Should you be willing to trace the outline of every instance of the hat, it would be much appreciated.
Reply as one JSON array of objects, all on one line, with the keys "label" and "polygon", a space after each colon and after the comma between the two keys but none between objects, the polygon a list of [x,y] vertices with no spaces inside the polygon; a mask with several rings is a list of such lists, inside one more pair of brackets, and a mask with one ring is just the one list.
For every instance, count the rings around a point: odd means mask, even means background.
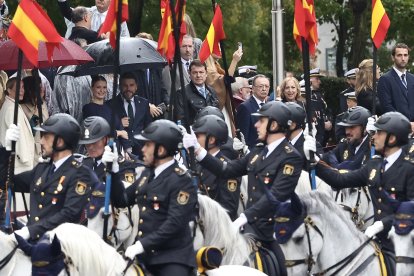
[{"label": "hat", "polygon": [[405,235],[409,233],[410,231],[414,229],[414,202],[410,201],[406,201],[408,202],[402,202],[399,207],[395,215],[394,224],[394,226],[396,234],[401,235]]},{"label": "hat", "polygon": [[[310,77],[323,77],[326,75],[321,74],[320,69],[321,68],[315,68],[311,70],[310,69],[309,75],[310,73]],[[304,74],[302,74],[301,76],[302,80],[304,78]]]},{"label": "hat", "polygon": [[306,211],[297,195],[293,194],[290,202],[288,201],[281,203],[278,207],[275,216],[275,224],[274,228],[277,241],[281,244],[285,243],[290,239],[292,235],[304,222],[306,215]]},{"label": "hat", "polygon": [[347,99],[351,99],[356,100],[356,92],[354,91],[346,93],[344,95]]},{"label": "hat", "polygon": [[239,75],[244,73],[248,74],[252,72],[255,73],[257,72],[257,65],[252,65],[254,66],[248,65],[244,65],[246,66],[242,66],[238,67],[238,73]]},{"label": "hat", "polygon": [[346,72],[345,71],[344,77],[349,78],[356,78],[356,74],[358,70],[358,68],[355,68],[351,69]]},{"label": "hat", "polygon": [[301,94],[303,93],[301,92],[306,92],[305,89],[306,91],[305,86],[305,80],[304,79],[299,82]]},{"label": "hat", "polygon": [[196,256],[197,265],[198,269],[198,272],[202,273],[208,270],[214,269],[219,267],[222,261],[223,255],[223,253],[219,248],[210,246],[208,247],[203,247],[198,250]]}]

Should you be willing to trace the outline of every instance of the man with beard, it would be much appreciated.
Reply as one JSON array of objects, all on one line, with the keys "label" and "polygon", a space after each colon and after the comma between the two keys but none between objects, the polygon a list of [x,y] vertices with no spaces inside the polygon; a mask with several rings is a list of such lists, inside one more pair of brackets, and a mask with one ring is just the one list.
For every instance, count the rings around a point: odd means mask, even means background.
[{"label": "man with beard", "polygon": [[331,166],[340,169],[348,169],[352,170],[360,168],[363,163],[370,157],[370,139],[366,129],[368,119],[371,115],[368,110],[359,106],[351,108],[343,114],[342,118],[338,125],[344,127],[345,129],[346,138],[343,138],[333,150],[323,155],[322,160],[329,164]]},{"label": "man with beard", "polygon": [[[73,154],[74,149],[77,147],[80,135],[80,126],[74,118],[67,114],[54,114],[39,127],[35,127],[35,130],[42,132],[41,145],[43,158],[50,158],[50,162],[46,163],[40,163],[32,170],[14,176],[12,180],[15,192],[30,192],[30,215],[27,226],[14,232],[25,239],[38,240],[45,232],[53,229],[61,224],[66,222],[73,223],[78,223],[80,219],[82,211],[88,202],[88,198],[91,190],[90,185],[97,181],[90,170],[74,159]],[[15,141],[19,140],[20,133],[18,128],[13,124],[6,132],[6,140],[11,141]]]}]

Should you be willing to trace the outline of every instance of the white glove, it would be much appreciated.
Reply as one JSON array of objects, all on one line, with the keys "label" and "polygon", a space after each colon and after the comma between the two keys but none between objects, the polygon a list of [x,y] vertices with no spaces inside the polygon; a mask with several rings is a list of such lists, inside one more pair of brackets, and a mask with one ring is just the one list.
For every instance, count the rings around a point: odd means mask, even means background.
[{"label": "white glove", "polygon": [[[303,148],[305,156],[307,160],[310,160],[310,152],[312,152],[316,153],[316,139],[310,135],[306,134],[305,136],[304,134],[304,141]],[[316,162],[319,162],[319,158],[315,153],[314,157]]]},{"label": "white glove", "polygon": [[30,238],[30,234],[28,229],[26,226],[24,227],[19,230],[14,231],[14,234],[16,234],[23,238],[23,239],[28,240]]},{"label": "white glove", "polygon": [[376,221],[374,224],[368,227],[367,228],[365,231],[365,235],[370,238],[371,238],[380,232],[384,229],[384,226],[382,221]]},{"label": "white glove", "polygon": [[41,163],[46,163],[50,162],[50,158],[44,158],[41,156],[38,158],[38,162]]},{"label": "white glove", "polygon": [[375,132],[377,129],[374,125],[376,121],[374,117],[369,117],[368,120],[366,127],[366,130],[368,133]]},{"label": "white glove", "polygon": [[197,150],[202,147],[199,144],[195,134],[193,130],[191,128],[191,134],[189,134],[186,132],[184,133],[183,140],[183,144],[184,148],[189,149],[187,148],[194,147],[195,150]]},{"label": "white glove", "polygon": [[7,151],[11,151],[12,149],[12,141],[18,141],[20,138],[20,130],[18,126],[12,123],[6,131],[5,138],[5,146]]},{"label": "white glove", "polygon": [[244,148],[245,144],[236,137],[234,138],[233,139],[233,149],[237,151],[242,150]]},{"label": "white glove", "polygon": [[137,241],[132,245],[127,248],[125,252],[125,256],[132,260],[136,257],[134,256],[144,253],[144,249],[140,241]]},{"label": "white glove", "polygon": [[245,213],[241,213],[239,217],[232,223],[232,226],[235,232],[238,232],[242,226],[244,226],[248,221],[245,215],[243,214]]},{"label": "white glove", "polygon": [[187,133],[187,131],[183,125],[178,125],[178,127],[179,127],[181,132],[184,137],[185,133]]},{"label": "white glove", "polygon": [[[316,137],[317,131],[315,123],[312,123],[312,136],[315,137]],[[305,124],[304,135],[309,135],[308,123],[307,125],[307,123]]]},{"label": "white glove", "polygon": [[116,173],[119,171],[118,156],[116,146],[114,142],[114,153],[109,146],[105,146],[105,150],[102,156],[101,160],[106,166],[107,164],[112,162],[112,172]]}]

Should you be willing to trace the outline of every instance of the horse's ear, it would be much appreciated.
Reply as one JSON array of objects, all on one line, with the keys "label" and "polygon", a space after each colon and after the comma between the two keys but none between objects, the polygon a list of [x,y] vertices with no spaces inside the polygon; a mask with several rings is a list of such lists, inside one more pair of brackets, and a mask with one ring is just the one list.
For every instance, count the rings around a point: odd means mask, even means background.
[{"label": "horse's ear", "polygon": [[61,246],[60,241],[55,233],[51,246],[51,252],[53,256],[57,256],[61,254]]},{"label": "horse's ear", "polygon": [[15,233],[14,234],[16,239],[18,243],[18,247],[28,256],[31,256],[32,252],[32,248],[34,247],[23,238],[19,235]]},{"label": "horse's ear", "polygon": [[296,193],[293,193],[292,197],[291,198],[291,208],[294,213],[298,215],[302,214],[303,207],[302,203],[300,199]]}]

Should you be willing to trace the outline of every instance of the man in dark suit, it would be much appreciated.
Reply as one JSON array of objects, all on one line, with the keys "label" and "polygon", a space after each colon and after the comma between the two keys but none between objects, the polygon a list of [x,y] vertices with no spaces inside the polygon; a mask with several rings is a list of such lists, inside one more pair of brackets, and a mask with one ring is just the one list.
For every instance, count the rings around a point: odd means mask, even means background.
[{"label": "man in dark suit", "polygon": [[[190,63],[191,63],[193,59],[194,47],[194,42],[193,38],[189,35],[184,35],[180,46],[180,50],[181,62],[179,65],[180,66],[181,64],[183,73],[184,85],[187,85],[190,81],[191,79],[189,73]],[[179,68],[177,67],[175,74],[176,74],[175,81],[175,86],[176,90],[180,89],[181,87]],[[174,74],[174,72],[171,73]]]},{"label": "man in dark suit", "polygon": [[[205,63],[203,63],[199,60],[193,60],[189,66],[191,82],[186,85],[184,89],[180,89],[177,93],[177,104],[176,109],[177,119],[182,121],[185,126],[187,124],[192,125],[197,114],[200,110],[207,106],[219,107],[219,102],[215,90],[210,86],[205,83],[207,76],[207,68]],[[188,114],[186,114],[185,105],[187,105]],[[185,100],[183,92],[185,94]]]},{"label": "man in dark suit", "polygon": [[410,120],[413,129],[414,123],[414,75],[408,72],[406,69],[409,59],[409,48],[405,43],[397,43],[392,50],[392,59],[394,63],[392,68],[379,79],[377,91],[384,112],[397,111],[403,114]]},{"label": "man in dark suit", "polygon": [[[141,143],[133,136],[140,133],[152,120],[149,108],[149,101],[136,95],[138,88],[137,82],[134,73],[125,73],[120,77],[121,93],[117,95],[115,99],[114,110],[116,115],[115,117],[128,133],[129,140],[120,139],[123,147],[128,153],[132,153],[141,157]],[[112,105],[112,100],[107,103]]]},{"label": "man in dark suit", "polygon": [[247,100],[238,106],[236,116],[236,124],[245,137],[246,143],[250,148],[254,147],[256,143],[257,137],[257,132],[255,126],[254,126],[257,121],[257,117],[250,116],[251,114],[256,112],[266,101],[269,92],[270,86],[270,80],[264,75],[259,74],[254,77],[252,84],[252,96]]}]

